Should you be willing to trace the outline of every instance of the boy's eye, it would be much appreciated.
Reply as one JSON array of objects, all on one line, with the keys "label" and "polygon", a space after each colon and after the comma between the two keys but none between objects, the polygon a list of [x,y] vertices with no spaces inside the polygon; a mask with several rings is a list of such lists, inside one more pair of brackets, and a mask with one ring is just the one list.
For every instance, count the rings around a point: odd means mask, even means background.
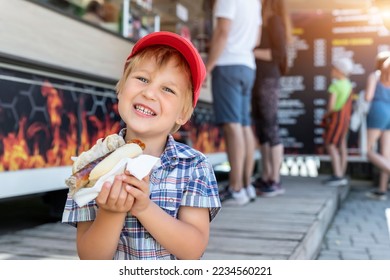
[{"label": "boy's eye", "polygon": [[135,77],[142,82],[147,83],[148,81],[146,78],[142,77]]},{"label": "boy's eye", "polygon": [[171,89],[167,87],[164,87],[163,90],[169,93],[175,94],[175,92]]}]

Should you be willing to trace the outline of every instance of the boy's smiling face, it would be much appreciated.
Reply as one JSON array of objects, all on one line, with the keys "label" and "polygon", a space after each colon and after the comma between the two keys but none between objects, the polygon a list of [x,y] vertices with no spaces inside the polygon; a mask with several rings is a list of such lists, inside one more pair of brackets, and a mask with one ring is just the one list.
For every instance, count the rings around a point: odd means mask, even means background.
[{"label": "boy's smiling face", "polygon": [[123,88],[118,95],[118,105],[120,116],[127,126],[127,133],[133,137],[137,137],[141,139],[152,137],[163,137],[165,140],[175,124],[184,124],[187,120],[184,111],[185,96],[189,94],[190,85],[190,81],[187,74],[178,65],[177,61],[172,57],[165,65],[159,66],[155,58],[151,57],[146,57],[143,61],[134,67],[127,78]]}]

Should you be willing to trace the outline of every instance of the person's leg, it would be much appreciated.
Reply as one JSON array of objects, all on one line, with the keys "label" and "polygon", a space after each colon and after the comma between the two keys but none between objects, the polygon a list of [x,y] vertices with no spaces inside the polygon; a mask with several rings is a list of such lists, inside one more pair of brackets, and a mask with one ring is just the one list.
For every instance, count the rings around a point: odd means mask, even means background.
[{"label": "person's leg", "polygon": [[367,156],[368,160],[385,173],[390,174],[390,162],[384,157],[380,154],[374,150],[375,145],[380,137],[381,137],[382,132],[378,129],[368,129],[367,132]]},{"label": "person's leg", "polygon": [[279,144],[272,147],[271,148],[271,171],[271,176],[270,178],[273,182],[280,183],[280,170],[283,159],[283,154],[284,148],[282,144]]},{"label": "person's leg", "polygon": [[331,159],[332,170],[335,177],[340,177],[342,176],[341,172],[340,157],[338,149],[335,144],[330,144],[326,146],[327,150],[327,151]]},{"label": "person's leg", "polygon": [[280,170],[283,159],[284,148],[281,140],[279,134],[278,107],[279,109],[279,94],[280,88],[279,83],[279,79],[272,79],[268,82],[270,83],[269,87],[268,108],[268,120],[267,133],[270,143],[270,152],[271,156],[270,161],[271,166],[270,179],[273,182],[280,185]]},{"label": "person's leg", "polygon": [[241,123],[240,109],[242,101],[240,81],[236,72],[236,68],[233,66],[218,66],[213,69],[212,76],[212,83],[213,105],[216,123],[222,125],[223,137],[226,144],[226,152],[231,170],[229,176],[230,189],[238,191],[242,188],[242,179],[244,159],[243,156],[244,138]]},{"label": "person's leg", "polygon": [[240,191],[243,186],[244,157],[245,153],[245,143],[243,130],[241,124],[235,123],[228,123],[223,125],[224,138],[226,143],[226,150],[231,170],[229,174],[229,184],[232,190],[236,191],[236,192]]},{"label": "person's leg", "polygon": [[[386,194],[388,181],[389,177],[389,173],[383,168],[380,167],[386,167],[386,161],[390,164],[390,160],[388,156],[389,152],[389,147],[387,147],[389,142],[385,142],[390,140],[389,133],[383,133],[378,129],[369,129],[367,132],[367,156],[370,162],[372,163],[380,169],[379,187],[377,189],[367,192],[366,195],[371,198],[379,200],[386,200],[387,196]],[[376,143],[377,143],[378,139],[380,139],[381,151],[382,155],[373,150]]]},{"label": "person's leg", "polygon": [[279,79],[273,78],[267,78],[262,81],[260,89],[262,98],[261,107],[262,123],[260,124],[262,133],[261,146],[261,152],[263,169],[262,176],[263,181],[268,182],[272,181],[275,182],[279,182],[279,173],[282,159],[283,149],[279,136],[278,115],[277,117],[279,93]]},{"label": "person's leg", "polygon": [[[381,149],[381,153],[386,161],[390,164],[390,130],[386,130],[383,134],[380,140]],[[389,178],[390,177],[388,173],[382,171],[380,175],[379,187],[379,191],[386,194],[388,186]]]},{"label": "person's leg", "polygon": [[262,165],[261,170],[261,177],[264,182],[268,182],[271,178],[271,169],[272,171],[271,162],[271,152],[270,148],[269,143],[264,143],[260,145],[261,161]]},{"label": "person's leg", "polygon": [[252,126],[251,110],[252,104],[252,92],[255,80],[255,70],[245,66],[240,67],[242,82],[242,105],[241,109],[242,125],[244,140],[244,147],[243,145],[244,153],[243,180],[243,185],[247,194],[251,201],[254,201],[256,197],[256,191],[252,183],[252,178],[254,170],[255,163],[254,159],[255,149],[255,145],[256,143]]},{"label": "person's leg", "polygon": [[[217,124],[222,124],[224,139],[226,143],[226,152],[230,166],[229,181],[228,189],[231,193],[231,197],[225,201],[225,205],[237,206],[244,205],[250,201],[244,186],[244,182],[245,146],[244,130],[242,126],[243,120],[242,109],[244,105],[243,88],[241,66],[219,66],[213,69],[212,81],[214,113]],[[248,103],[247,108],[249,105],[249,98]]]},{"label": "person's leg", "polygon": [[245,162],[244,160],[244,176],[243,178],[244,186],[248,186],[251,185],[254,168],[255,163],[254,159],[255,145],[255,140],[252,128],[249,126],[244,126],[243,128],[244,142]]},{"label": "person's leg", "polygon": [[348,161],[348,157],[347,142],[347,135],[344,135],[341,142],[339,150],[340,158],[340,171],[341,177],[344,177],[346,173]]}]

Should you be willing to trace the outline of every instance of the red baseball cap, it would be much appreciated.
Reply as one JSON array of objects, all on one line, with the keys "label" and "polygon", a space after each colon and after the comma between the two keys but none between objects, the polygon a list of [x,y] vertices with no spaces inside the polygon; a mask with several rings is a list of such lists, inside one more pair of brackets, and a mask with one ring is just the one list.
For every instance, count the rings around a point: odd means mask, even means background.
[{"label": "red baseball cap", "polygon": [[180,52],[188,63],[190,68],[192,79],[193,91],[193,107],[195,107],[197,103],[200,93],[202,85],[206,75],[206,71],[204,63],[200,55],[197,50],[189,40],[177,34],[170,32],[164,31],[160,31],[151,33],[141,38],[134,46],[130,54],[126,59],[125,68],[126,69],[129,59],[139,52],[147,47],[157,45],[165,45],[173,48]]}]

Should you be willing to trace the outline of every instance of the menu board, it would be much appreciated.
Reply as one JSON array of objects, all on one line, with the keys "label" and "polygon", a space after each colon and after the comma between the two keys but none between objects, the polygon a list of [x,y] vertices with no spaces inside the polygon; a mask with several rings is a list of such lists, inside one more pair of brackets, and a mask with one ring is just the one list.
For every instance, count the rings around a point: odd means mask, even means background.
[{"label": "menu board", "polygon": [[[331,81],[331,62],[341,57],[350,57],[354,62],[354,69],[350,78],[354,86],[354,94],[358,95],[363,93],[368,74],[374,70],[375,64],[375,57],[378,51],[390,50],[390,31],[384,27],[377,12],[360,10],[344,10],[301,12],[291,14],[294,27],[294,43],[289,49],[289,61],[290,69],[289,74],[281,79],[281,93],[278,113],[280,124],[280,131],[287,154],[318,155],[325,154],[322,135],[324,130],[319,126],[327,105],[328,97],[327,89]],[[361,140],[359,131],[355,132],[349,131],[348,149],[350,154],[358,154]]]}]

